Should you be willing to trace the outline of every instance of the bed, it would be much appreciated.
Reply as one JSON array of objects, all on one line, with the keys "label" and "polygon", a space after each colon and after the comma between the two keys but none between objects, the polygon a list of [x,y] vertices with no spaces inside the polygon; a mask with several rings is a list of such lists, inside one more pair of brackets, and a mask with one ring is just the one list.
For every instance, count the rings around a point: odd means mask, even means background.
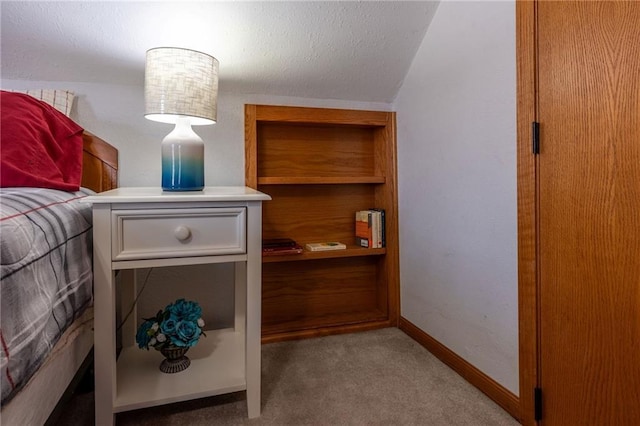
[{"label": "bed", "polygon": [[[17,180],[16,186],[4,184],[11,181],[4,172],[14,166],[9,161],[13,134],[7,128],[14,125],[5,119],[9,108],[4,103],[10,97],[2,91],[2,186],[0,190],[2,258],[2,320],[0,338],[2,397],[1,421],[3,425],[40,425],[45,423],[68,387],[83,365],[87,365],[93,345],[93,323],[91,214],[90,205],[80,202],[81,198],[92,193],[116,188],[118,155],[115,148],[96,136],[78,127],[74,127],[76,152],[72,155],[81,166],[77,170],[71,166],[75,181],[73,186],[49,189],[50,176],[46,176],[46,183],[32,187]],[[65,145],[58,153],[45,142],[45,152],[29,152],[28,167],[37,159],[45,169],[52,167],[42,158],[51,155],[57,161],[67,161],[62,158],[75,149]],[[62,120],[57,112],[38,105],[55,118],[56,122]],[[33,305],[47,305],[51,311],[43,313]],[[17,168],[26,169],[26,165],[16,162]],[[45,248],[35,243],[45,241]],[[12,234],[19,238],[11,243]]]}]

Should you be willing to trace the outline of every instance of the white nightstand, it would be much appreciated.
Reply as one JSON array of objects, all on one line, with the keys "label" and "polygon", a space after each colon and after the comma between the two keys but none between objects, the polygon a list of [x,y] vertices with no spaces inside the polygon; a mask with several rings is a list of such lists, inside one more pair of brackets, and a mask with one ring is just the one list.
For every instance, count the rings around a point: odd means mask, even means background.
[{"label": "white nightstand", "polygon": [[[85,198],[93,207],[94,265],[95,395],[96,425],[113,425],[114,413],[225,393],[246,390],[249,418],[260,416],[261,268],[261,229],[262,201],[270,200],[270,196],[246,187],[206,187],[203,191],[174,193],[164,192],[159,188],[120,188]],[[135,327],[132,323],[123,328],[123,349],[116,362],[116,303],[115,270],[224,262],[235,262],[235,328],[206,331],[207,337],[202,339],[188,353],[192,365],[181,373],[165,374],[157,369],[162,356],[154,350],[148,351],[135,347]]]}]

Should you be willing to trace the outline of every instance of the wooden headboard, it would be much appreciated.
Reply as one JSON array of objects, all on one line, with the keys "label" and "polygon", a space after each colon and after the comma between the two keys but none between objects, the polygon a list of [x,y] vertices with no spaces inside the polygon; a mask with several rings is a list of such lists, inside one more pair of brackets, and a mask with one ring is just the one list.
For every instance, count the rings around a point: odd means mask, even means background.
[{"label": "wooden headboard", "polygon": [[105,141],[85,130],[83,134],[83,164],[82,181],[81,186],[91,189],[97,192],[101,192],[117,188],[118,152],[116,148],[109,144]]}]

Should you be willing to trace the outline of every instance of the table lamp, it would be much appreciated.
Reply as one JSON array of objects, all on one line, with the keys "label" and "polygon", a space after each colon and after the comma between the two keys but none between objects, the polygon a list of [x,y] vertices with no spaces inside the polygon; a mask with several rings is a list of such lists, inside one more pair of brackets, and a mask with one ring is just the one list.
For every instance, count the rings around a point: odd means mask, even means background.
[{"label": "table lamp", "polygon": [[162,165],[162,187],[164,191],[196,191],[204,189],[204,142],[193,130],[191,126],[215,124],[217,117],[218,72],[218,62],[214,57],[204,53],[184,48],[161,47],[148,50],[146,55],[145,78],[145,118],[159,122],[175,124],[175,128],[163,140],[161,145]]}]

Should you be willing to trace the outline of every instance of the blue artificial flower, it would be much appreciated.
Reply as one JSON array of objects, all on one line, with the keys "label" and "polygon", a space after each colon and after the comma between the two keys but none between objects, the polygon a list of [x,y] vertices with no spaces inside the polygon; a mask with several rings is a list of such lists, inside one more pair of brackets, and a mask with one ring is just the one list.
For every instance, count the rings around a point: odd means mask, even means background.
[{"label": "blue artificial flower", "polygon": [[147,320],[141,324],[137,331],[136,336],[136,341],[139,347],[140,348],[144,348],[149,349],[149,344],[152,338],[154,333],[152,329],[155,321],[151,320]]},{"label": "blue artificial flower", "polygon": [[166,309],[171,315],[179,319],[196,322],[202,315],[202,311],[199,305],[195,302],[191,301],[187,301],[184,299],[180,299],[175,302],[167,306]]},{"label": "blue artificial flower", "polygon": [[201,335],[205,335],[201,328],[205,325],[201,317],[202,311],[197,302],[187,301],[184,299],[178,299],[174,303],[167,305],[164,311],[160,310],[154,318],[144,318],[144,322],[139,327],[136,334],[136,341],[139,347],[148,349],[153,346],[157,351],[167,346],[192,347],[197,343]]},{"label": "blue artificial flower", "polygon": [[177,346],[185,347],[183,346],[192,347],[197,343],[201,333],[200,329],[195,322],[191,321],[180,321],[177,325],[177,332],[175,336],[171,336],[171,341]]},{"label": "blue artificial flower", "polygon": [[178,321],[177,317],[171,314],[168,318],[163,321],[161,325],[161,329],[162,333],[169,336],[173,335],[176,331],[176,328]]}]

